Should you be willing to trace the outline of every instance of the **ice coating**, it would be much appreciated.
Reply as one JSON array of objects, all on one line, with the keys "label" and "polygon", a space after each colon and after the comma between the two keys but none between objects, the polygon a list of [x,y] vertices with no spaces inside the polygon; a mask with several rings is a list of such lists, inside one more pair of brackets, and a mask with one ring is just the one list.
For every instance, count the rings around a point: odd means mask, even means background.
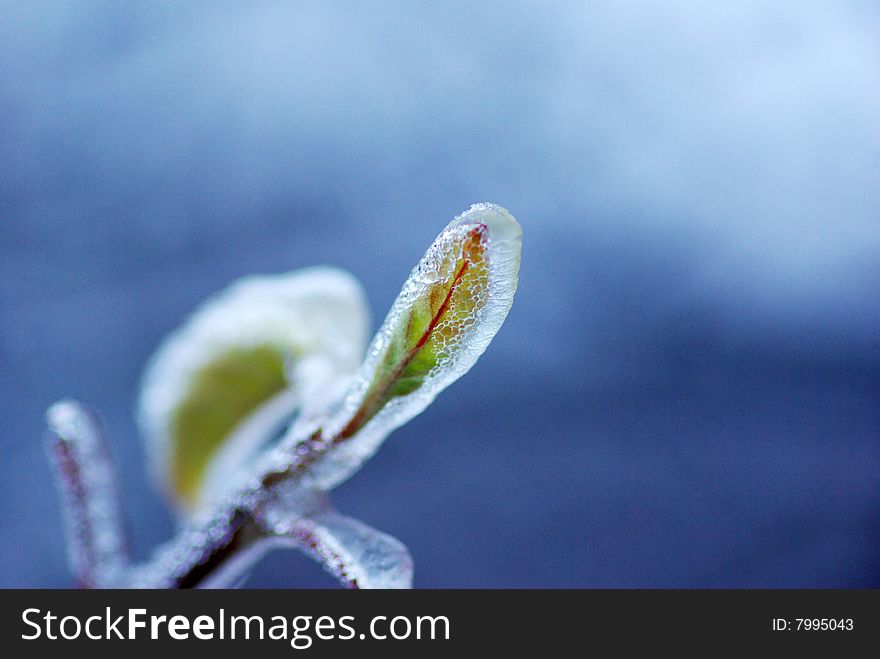
[{"label": "ice coating", "polygon": [[365,524],[337,512],[321,492],[303,492],[301,488],[291,487],[263,507],[258,517],[259,523],[269,538],[271,546],[291,547],[302,551],[320,563],[345,586],[356,588],[410,588],[412,584],[413,562],[408,550],[400,541]]},{"label": "ice coating", "polygon": [[[238,505],[222,506],[206,517],[205,523],[192,525],[174,541],[160,548],[150,561],[129,571],[115,586],[143,588],[177,588],[181,587],[226,588],[237,585],[260,558],[273,548],[292,548],[300,550],[318,562],[345,586],[353,588],[408,588],[412,587],[413,563],[410,553],[400,541],[365,524],[337,512],[319,492],[301,498],[291,490],[292,497],[280,497],[266,503],[256,516],[243,516]],[[223,560],[217,560],[212,570],[201,573],[199,566],[216,559],[221,552]],[[235,551],[227,551],[231,545]]]},{"label": "ice coating", "polygon": [[[474,205],[456,218],[443,230],[411,273],[370,346],[365,360],[351,384],[340,409],[324,427],[323,438],[332,438],[336,446],[309,468],[306,479],[311,486],[327,491],[347,478],[374,452],[389,433],[423,411],[442,390],[469,370],[484,351],[504,321],[512,304],[517,285],[521,250],[521,228],[508,210],[494,204],[482,203]],[[483,258],[484,274],[478,271],[464,297],[450,304],[450,295],[438,306],[441,311],[431,333],[437,337],[436,360],[413,391],[392,397],[348,439],[345,435],[367,400],[378,371],[396,337],[403,331],[415,302],[430,296],[434,288],[448,286],[461,271],[457,266],[468,249],[471,258]]]},{"label": "ice coating", "polygon": [[[215,509],[210,516],[206,515],[200,523],[191,523],[184,528],[173,541],[159,547],[149,561],[135,566],[125,574],[123,580],[117,587],[136,588],[181,588],[230,586],[260,555],[261,536],[245,516],[234,506],[224,505]],[[225,554],[230,546],[235,551],[229,551],[225,566],[220,561],[211,574],[204,574],[200,567],[208,562],[222,550]],[[243,541],[235,539],[244,535],[248,537]]]},{"label": "ice coating", "polygon": [[[353,474],[389,433],[422,411],[440,391],[470,369],[503,323],[517,287],[521,237],[519,225],[504,208],[480,203],[456,218],[444,229],[409,276],[358,370],[354,369],[366,324],[366,312],[359,286],[347,275],[328,268],[244,280],[207,303],[161,347],[146,373],[140,416],[153,448],[154,469],[167,472],[169,456],[168,424],[177,404],[208,365],[213,366],[242,349],[250,360],[266,345],[281,347],[290,360],[281,366],[281,390],[244,416],[225,436],[200,484],[202,500],[184,519],[179,534],[142,564],[128,567],[112,472],[103,439],[83,408],[72,402],[61,402],[50,410],[51,447],[65,499],[72,561],[82,585],[114,587],[226,587],[239,585],[250,567],[273,546],[295,547],[314,557],[347,586],[373,588],[406,588],[412,585],[412,558],[400,541],[332,510],[324,493]],[[295,406],[299,412],[278,445],[251,457]],[[223,384],[239,388],[241,381],[227,377]],[[219,400],[204,396],[201,401],[215,406]]]},{"label": "ice coating", "polygon": [[292,544],[317,560],[344,585],[353,588],[388,589],[403,589],[412,587],[413,561],[406,547],[396,539],[361,522],[330,509],[314,516],[300,519],[292,525],[288,535],[279,535],[277,541],[281,544]]},{"label": "ice coating", "polygon": [[[139,405],[139,421],[147,443],[152,474],[161,487],[178,505],[183,501],[170,477],[173,465],[171,424],[176,410],[191,390],[195,377],[213,362],[234,350],[260,349],[265,346],[275,347],[289,359],[288,376],[299,397],[280,391],[263,405],[261,429],[265,430],[288,416],[304,396],[321,388],[308,379],[314,375],[326,378],[354,371],[362,356],[366,338],[368,312],[360,284],[346,272],[331,267],[316,267],[279,275],[246,277],[202,305],[182,327],[169,336],[154,356],[145,373]],[[196,494],[197,508],[217,495],[218,487],[258,446],[266,432],[230,433],[236,440],[217,453],[221,458],[207,474],[209,487]],[[191,501],[180,511],[188,514],[193,507]],[[310,368],[298,368],[299,362],[308,362]]]},{"label": "ice coating", "polygon": [[79,585],[87,587],[111,587],[119,580],[127,565],[127,546],[119,503],[119,493],[114,471],[102,432],[89,411],[77,402],[66,399],[53,405],[46,414],[50,434],[47,448],[55,466],[64,505],[65,528],[70,562]]}]

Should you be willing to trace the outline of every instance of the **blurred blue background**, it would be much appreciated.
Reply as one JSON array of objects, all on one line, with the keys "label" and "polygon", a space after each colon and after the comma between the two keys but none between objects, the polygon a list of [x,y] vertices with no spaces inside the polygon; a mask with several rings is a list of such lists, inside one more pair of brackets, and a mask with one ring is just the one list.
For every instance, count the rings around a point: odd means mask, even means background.
[{"label": "blurred blue background", "polygon": [[[2,2],[0,14],[0,514],[0,586],[69,586],[58,503],[41,444],[43,410],[56,399],[70,395],[94,405],[103,416],[121,469],[135,553],[142,557],[173,533],[173,519],[147,479],[133,415],[141,369],[155,347],[203,298],[242,275],[330,262],[363,280],[377,325],[413,264],[446,221],[476,200],[507,206],[525,227],[520,292],[506,324],[476,368],[391,439],[362,471],[334,493],[338,508],[402,539],[414,554],[419,587],[880,586],[880,6],[870,2],[603,3],[371,2]],[[305,557],[279,551],[262,562],[250,583],[255,586],[333,586],[333,581]]]}]

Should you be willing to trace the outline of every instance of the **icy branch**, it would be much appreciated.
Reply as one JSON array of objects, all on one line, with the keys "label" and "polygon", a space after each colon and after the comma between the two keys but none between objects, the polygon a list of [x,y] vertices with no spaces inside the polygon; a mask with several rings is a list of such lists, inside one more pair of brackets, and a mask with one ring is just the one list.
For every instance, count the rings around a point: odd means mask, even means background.
[{"label": "icy branch", "polygon": [[[359,369],[355,370],[366,314],[360,288],[349,274],[325,268],[245,280],[207,303],[158,351],[146,376],[140,413],[156,474],[179,511],[183,530],[144,564],[128,567],[115,480],[103,438],[87,410],[72,401],[59,402],[49,410],[50,446],[64,500],[71,561],[79,583],[87,587],[227,587],[239,584],[256,561],[273,547],[296,547],[317,560],[347,587],[404,588],[412,585],[412,560],[404,544],[332,509],[325,494],[354,474],[391,432],[424,410],[438,394],[472,367],[504,322],[517,287],[521,237],[520,226],[506,210],[491,204],[477,204],[451,221],[414,268],[372,342]],[[294,417],[281,439],[273,442],[276,428]]]},{"label": "icy branch", "polygon": [[103,435],[92,414],[83,405],[67,399],[55,404],[48,410],[47,419],[49,429],[48,450],[54,465],[65,511],[65,523],[70,563],[77,581],[82,587],[110,587],[117,585],[128,562],[127,547],[119,504],[119,493],[114,470]]},{"label": "icy branch", "polygon": [[274,503],[273,507],[263,517],[272,545],[292,547],[302,551],[319,562],[344,585],[351,588],[370,588],[395,589],[412,587],[413,561],[407,549],[400,541],[361,522],[338,513],[325,501],[313,512],[304,516],[288,513],[283,501]]}]

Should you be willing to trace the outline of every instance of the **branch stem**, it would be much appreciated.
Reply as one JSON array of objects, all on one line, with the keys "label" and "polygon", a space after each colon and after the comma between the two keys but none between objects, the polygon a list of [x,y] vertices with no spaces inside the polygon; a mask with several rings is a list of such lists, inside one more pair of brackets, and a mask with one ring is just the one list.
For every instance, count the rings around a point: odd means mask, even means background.
[{"label": "branch stem", "polygon": [[52,406],[47,414],[49,429],[47,448],[55,469],[65,512],[65,525],[71,565],[78,584],[83,587],[111,587],[117,584],[128,564],[128,545],[124,530],[119,502],[119,489],[104,435],[92,411],[73,401],[62,401]]}]

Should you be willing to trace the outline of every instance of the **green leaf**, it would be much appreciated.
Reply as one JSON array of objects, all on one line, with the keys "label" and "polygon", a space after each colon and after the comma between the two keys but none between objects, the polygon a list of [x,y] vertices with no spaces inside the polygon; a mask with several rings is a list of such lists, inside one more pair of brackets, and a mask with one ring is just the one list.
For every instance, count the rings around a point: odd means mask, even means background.
[{"label": "green leaf", "polygon": [[174,411],[170,426],[171,453],[171,483],[180,498],[194,504],[206,470],[217,451],[232,432],[246,417],[286,387],[283,354],[278,347],[264,345],[246,349],[231,350],[198,370],[192,379],[189,390]]},{"label": "green leaf", "polygon": [[427,377],[458,348],[460,338],[476,323],[489,291],[489,263],[487,257],[488,227],[481,223],[475,223],[456,235],[441,249],[436,249],[428,267],[415,274],[422,284],[418,293],[407,308],[402,309],[388,336],[388,344],[378,364],[359,410],[339,434],[339,440],[349,438],[393,399],[413,393],[422,387]]},{"label": "green leaf", "polygon": [[367,324],[366,305],[359,285],[350,274],[331,268],[319,267],[278,275],[253,276],[240,280],[205,303],[161,345],[146,371],[140,402],[140,422],[145,435],[155,477],[183,515],[193,513],[227,491],[272,435],[299,408],[318,405],[327,381],[352,374],[364,352]]},{"label": "green leaf", "polygon": [[521,254],[522,232],[517,220],[505,209],[492,203],[475,204],[451,221],[441,232],[412,271],[372,341],[358,372],[351,378],[346,391],[327,419],[311,419],[311,424],[293,428],[281,441],[272,469],[260,481],[263,487],[271,487],[282,481],[306,478],[307,488],[328,491],[352,475],[375,452],[390,433],[423,411],[437,395],[471,368],[486,349],[508,316],[517,288]]}]

